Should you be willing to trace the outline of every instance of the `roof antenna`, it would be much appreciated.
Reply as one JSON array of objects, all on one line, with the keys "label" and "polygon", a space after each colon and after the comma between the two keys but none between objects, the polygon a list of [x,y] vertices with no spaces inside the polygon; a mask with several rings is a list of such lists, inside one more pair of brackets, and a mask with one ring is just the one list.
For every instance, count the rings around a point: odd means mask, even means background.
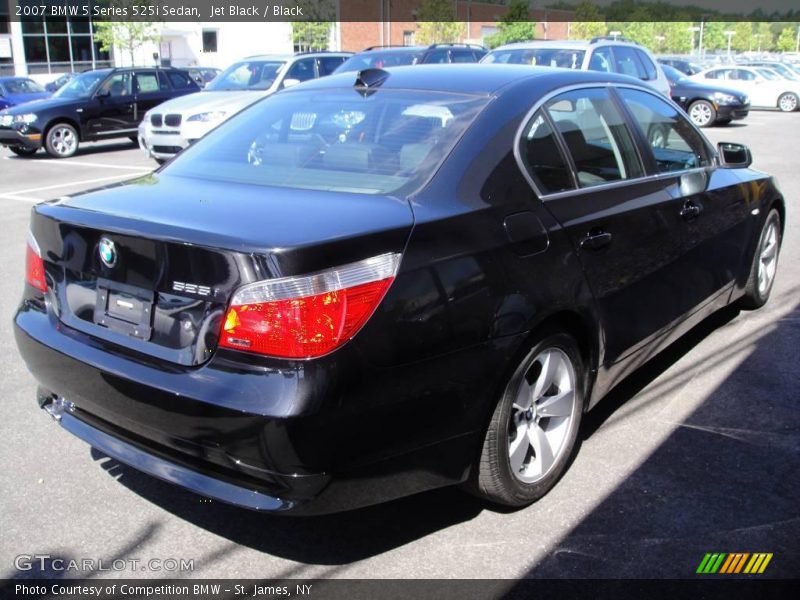
[{"label": "roof antenna", "polygon": [[353,86],[357,88],[363,88],[361,92],[365,97],[370,93],[374,93],[374,88],[378,87],[389,77],[390,73],[382,69],[374,68],[370,68],[358,72],[357,78]]}]

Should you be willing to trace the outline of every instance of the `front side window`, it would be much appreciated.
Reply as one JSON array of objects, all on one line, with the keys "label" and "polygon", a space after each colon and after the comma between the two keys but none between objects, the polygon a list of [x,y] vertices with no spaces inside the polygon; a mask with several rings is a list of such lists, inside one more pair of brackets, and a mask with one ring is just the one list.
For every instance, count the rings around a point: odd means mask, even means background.
[{"label": "front side window", "polygon": [[269,186],[370,194],[404,193],[416,188],[437,170],[457,141],[489,100],[484,97],[417,91],[379,90],[365,96],[353,89],[337,90],[290,91],[271,96],[235,116],[175,158],[164,172],[195,178]]},{"label": "front side window", "polygon": [[569,167],[559,148],[555,133],[540,110],[536,112],[525,129],[520,142],[520,155],[524,166],[538,188],[544,194],[555,193],[571,189],[575,187]]},{"label": "front side window", "polygon": [[157,92],[161,89],[156,72],[152,71],[147,72],[136,72],[137,93],[143,94]]},{"label": "front side window", "polygon": [[652,149],[658,170],[663,173],[686,170],[711,165],[709,150],[701,135],[697,131],[670,103],[647,92],[621,87],[618,91]]},{"label": "front side window", "polygon": [[594,51],[591,56],[588,68],[590,70],[601,72],[613,72],[611,50],[607,47],[601,47]]},{"label": "front side window", "polygon": [[117,73],[108,78],[102,85],[98,93],[102,95],[106,95],[113,98],[129,96],[132,94],[131,77],[131,72],[123,72],[121,73]]},{"label": "front side window", "polygon": [[656,66],[647,54],[643,51],[638,49],[634,49],[639,61],[644,69],[645,77],[646,80],[653,80],[657,79],[658,75]]},{"label": "front side window", "polygon": [[580,187],[588,187],[643,176],[643,170],[631,135],[620,112],[606,89],[593,88],[566,92],[550,100],[545,107],[565,143],[575,168],[577,181]]},{"label": "front side window", "polygon": [[281,71],[285,68],[286,60],[251,60],[232,64],[205,87],[205,91],[269,90]]},{"label": "front side window", "polygon": [[286,76],[286,79],[293,79],[302,82],[315,78],[315,71],[314,67],[315,59],[311,58],[307,58],[295,62],[289,69]]}]

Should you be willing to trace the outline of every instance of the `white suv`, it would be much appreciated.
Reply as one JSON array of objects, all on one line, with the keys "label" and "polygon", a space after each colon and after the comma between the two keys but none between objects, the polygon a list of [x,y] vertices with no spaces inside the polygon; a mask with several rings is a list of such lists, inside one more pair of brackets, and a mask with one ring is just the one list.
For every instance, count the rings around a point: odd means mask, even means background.
[{"label": "white suv", "polygon": [[646,48],[622,38],[597,37],[587,41],[566,41],[562,40],[518,42],[501,46],[489,52],[480,62],[485,63],[510,64],[523,64],[616,73],[633,76],[645,82],[667,97],[671,96],[669,83],[653,55]]},{"label": "white suv", "polygon": [[228,118],[260,99],[279,90],[301,82],[330,74],[353,54],[345,52],[316,52],[291,55],[269,55],[249,57],[232,65],[206,85],[203,91],[164,102],[146,113],[138,129],[139,144],[146,154],[161,163],[170,158]]}]

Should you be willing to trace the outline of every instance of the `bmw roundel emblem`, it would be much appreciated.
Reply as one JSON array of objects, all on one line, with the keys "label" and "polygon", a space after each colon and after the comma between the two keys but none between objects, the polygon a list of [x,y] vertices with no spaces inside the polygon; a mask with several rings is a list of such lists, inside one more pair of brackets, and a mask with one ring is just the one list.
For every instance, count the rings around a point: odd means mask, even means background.
[{"label": "bmw roundel emblem", "polygon": [[101,261],[107,267],[112,267],[116,264],[117,258],[117,253],[114,242],[104,237],[100,239],[98,248]]}]

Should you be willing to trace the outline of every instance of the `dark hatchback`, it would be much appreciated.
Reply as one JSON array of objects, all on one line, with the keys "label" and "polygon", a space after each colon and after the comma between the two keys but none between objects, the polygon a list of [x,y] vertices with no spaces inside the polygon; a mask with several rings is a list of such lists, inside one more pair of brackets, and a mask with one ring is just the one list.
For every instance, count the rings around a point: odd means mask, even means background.
[{"label": "dark hatchback", "polygon": [[724,125],[734,120],[744,119],[749,114],[750,104],[749,98],[740,91],[735,90],[690,79],[678,70],[666,65],[661,66],[670,84],[671,96],[674,101],[685,110],[693,122],[700,127],[707,127],[715,124]]},{"label": "dark hatchback", "polygon": [[127,137],[138,143],[138,125],[148,110],[171,98],[199,91],[200,87],[185,71],[169,68],[115,68],[85,72],[71,79],[49,98],[0,111],[0,144],[7,146],[11,151],[20,156],[31,156],[43,147],[54,158],[66,158],[74,155],[81,143],[123,137]]},{"label": "dark hatchback", "polygon": [[[734,301],[752,309],[766,303],[775,278],[786,205],[771,176],[749,168],[748,148],[728,142],[715,149],[674,105],[635,79],[604,73],[497,65],[453,65],[336,75],[276,93],[235,116],[149,176],[33,207],[23,300],[15,317],[16,342],[26,364],[40,384],[37,402],[69,431],[116,460],[207,496],[254,509],[304,514],[340,511],[456,483],[497,503],[520,507],[542,496],[557,482],[573,453],[582,415],[630,372],[707,316]],[[651,148],[645,134],[653,122],[670,127],[665,143]]]}]

